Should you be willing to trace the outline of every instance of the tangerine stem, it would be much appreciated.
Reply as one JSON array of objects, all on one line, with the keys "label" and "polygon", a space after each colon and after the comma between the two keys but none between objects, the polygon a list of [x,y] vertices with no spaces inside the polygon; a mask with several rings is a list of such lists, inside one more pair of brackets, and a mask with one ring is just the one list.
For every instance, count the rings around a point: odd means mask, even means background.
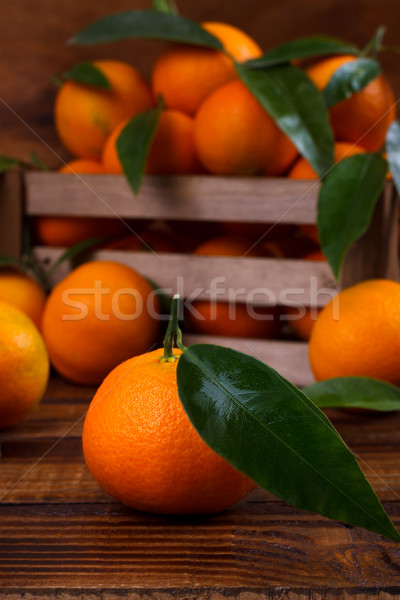
[{"label": "tangerine stem", "polygon": [[172,299],[170,316],[168,325],[163,344],[164,348],[164,354],[160,360],[163,361],[173,362],[179,358],[174,353],[174,349],[175,343],[183,351],[187,349],[182,342],[182,333],[178,325],[179,315],[180,298],[179,294],[175,294]]}]

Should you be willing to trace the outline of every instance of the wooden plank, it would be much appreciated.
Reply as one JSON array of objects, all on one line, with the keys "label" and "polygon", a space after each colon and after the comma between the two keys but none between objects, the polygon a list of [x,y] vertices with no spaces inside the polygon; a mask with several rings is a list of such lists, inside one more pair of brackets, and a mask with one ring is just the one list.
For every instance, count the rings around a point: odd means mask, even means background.
[{"label": "wooden plank", "polygon": [[16,171],[9,171],[0,175],[0,255],[4,255],[10,257],[20,257],[22,250],[23,203],[22,173]]},{"label": "wooden plank", "polygon": [[45,214],[150,219],[176,219],[206,221],[233,221],[267,223],[314,223],[316,218],[316,202],[319,186],[317,181],[299,181],[279,178],[203,176],[145,176],[139,195],[134,196],[124,177],[116,175],[62,175],[55,173],[26,173],[27,213],[33,215]]},{"label": "wooden plank", "polygon": [[[179,293],[182,298],[201,299],[235,300],[248,303],[282,305],[291,304],[323,306],[333,297],[337,289],[337,284],[327,263],[294,259],[281,259],[238,257],[217,257],[183,254],[105,250],[100,250],[90,254],[86,259],[101,260],[113,260],[130,266],[152,280],[169,295]],[[63,249],[36,247],[35,254],[44,265],[52,265],[62,253]],[[56,282],[65,277],[71,268],[72,264],[66,261],[55,271],[53,281]]]}]

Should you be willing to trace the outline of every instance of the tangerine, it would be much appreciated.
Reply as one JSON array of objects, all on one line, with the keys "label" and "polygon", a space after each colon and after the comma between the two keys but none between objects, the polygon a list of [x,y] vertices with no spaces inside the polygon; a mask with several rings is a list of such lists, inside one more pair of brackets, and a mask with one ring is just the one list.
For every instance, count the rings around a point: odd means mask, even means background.
[{"label": "tangerine", "polygon": [[45,345],[37,328],[26,314],[14,306],[5,302],[0,302],[0,390],[0,429],[17,425],[39,402],[43,396],[47,385],[49,373],[49,360]]},{"label": "tangerine", "polygon": [[149,86],[136,68],[124,62],[113,60],[97,60],[92,63],[102,71],[110,83],[112,89],[104,89],[79,83],[71,80],[64,83],[59,90],[55,101],[54,114],[56,128],[59,136],[65,147],[76,157],[99,160],[103,146],[108,136],[115,127],[122,121],[152,107],[154,103]]},{"label": "tangerine", "polygon": [[334,377],[349,376],[363,376],[381,379],[396,385],[400,384],[400,283],[382,278],[364,281],[341,291],[324,307],[314,325],[309,344],[309,357],[312,370],[317,381]]},{"label": "tangerine", "polygon": [[159,55],[153,67],[152,78],[152,87],[155,96],[161,95],[167,107],[177,109],[194,116],[203,101],[216,89],[227,82],[237,78],[237,76],[232,58],[238,62],[242,62],[262,55],[262,51],[258,44],[245,33],[236,27],[224,23],[212,22],[203,22],[202,27],[218,38],[230,56],[220,51],[192,45],[174,44],[169,46]]},{"label": "tangerine", "polygon": [[13,267],[4,267],[0,269],[0,301],[11,304],[26,314],[33,322],[40,331],[41,321],[46,301],[46,295],[43,289],[34,278],[18,269]]},{"label": "tangerine", "polygon": [[[176,374],[177,362],[160,362],[164,349],[158,349],[147,354],[130,359],[116,367],[106,378],[97,391],[89,407],[84,424],[82,441],[86,464],[99,485],[109,494],[121,502],[135,509],[148,512],[168,514],[180,514],[213,513],[226,509],[245,496],[254,487],[254,483],[219,456],[202,440],[190,422],[178,397]],[[174,350],[175,357],[181,356],[181,350]]]},{"label": "tangerine", "polygon": [[279,128],[244,84],[238,80],[226,84],[216,90],[202,103],[195,117],[195,143],[200,161],[211,173],[225,175],[251,175],[262,174],[272,176],[282,175],[290,166],[298,154],[296,148],[289,139]]},{"label": "tangerine", "polygon": [[[336,139],[351,142],[361,146],[371,152],[379,151],[385,143],[387,129],[394,120],[396,115],[396,106],[394,93],[387,79],[383,75],[379,75],[360,91],[353,94],[348,98],[334,105],[329,109],[331,125]],[[327,85],[331,77],[339,67],[357,59],[351,55],[341,55],[326,58],[309,67],[306,72],[318,89],[322,91]]]},{"label": "tangerine", "polygon": [[140,352],[147,351],[155,341],[158,329],[158,306],[156,298],[149,283],[132,268],[112,261],[91,261],[83,264],[71,272],[53,288],[45,307],[42,323],[43,334],[52,364],[60,374],[74,382],[85,384],[98,384],[120,362]]}]

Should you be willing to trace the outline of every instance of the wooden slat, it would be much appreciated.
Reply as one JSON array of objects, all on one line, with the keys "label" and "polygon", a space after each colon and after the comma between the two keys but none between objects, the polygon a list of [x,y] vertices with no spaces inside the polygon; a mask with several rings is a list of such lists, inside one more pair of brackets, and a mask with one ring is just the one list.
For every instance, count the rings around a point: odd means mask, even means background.
[{"label": "wooden slat", "polygon": [[[293,303],[318,306],[324,306],[337,291],[337,284],[327,263],[292,259],[280,259],[237,257],[214,257],[198,255],[100,250],[91,254],[90,258],[100,260],[113,260],[130,266],[151,279],[168,294],[180,293],[182,298],[201,299],[210,299],[210,292],[220,300],[235,299],[240,302],[283,305]],[[53,264],[62,253],[62,249],[37,247],[34,252],[41,262],[47,265]],[[55,272],[54,282],[59,281],[70,271],[72,264],[66,261]]]},{"label": "wooden slat", "polygon": [[55,173],[27,173],[25,177],[27,198],[27,213],[33,215],[45,214],[150,219],[190,219],[202,221],[234,221],[268,223],[313,223],[316,217],[316,202],[319,186],[318,182],[268,178],[248,178],[205,176],[162,177],[150,176],[145,177],[139,194],[134,196],[124,177],[116,175],[62,175]]}]

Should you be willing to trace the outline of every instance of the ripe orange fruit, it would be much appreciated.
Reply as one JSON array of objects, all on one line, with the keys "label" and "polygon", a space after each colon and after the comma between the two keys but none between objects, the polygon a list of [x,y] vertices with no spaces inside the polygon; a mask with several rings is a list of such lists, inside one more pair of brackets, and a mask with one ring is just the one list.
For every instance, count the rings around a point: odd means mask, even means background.
[{"label": "ripe orange fruit", "polygon": [[[162,112],[156,133],[151,146],[146,166],[146,172],[154,174],[193,174],[201,172],[202,168],[197,157],[194,141],[194,123],[192,118],[180,111],[167,109]],[[118,137],[128,121],[123,121],[108,137],[103,149],[102,160],[104,171],[111,174],[120,174],[124,172],[117,152],[116,144]]]},{"label": "ripe orange fruit", "polygon": [[261,174],[275,176],[283,174],[297,157],[297,150],[290,140],[278,127],[243,83],[237,80],[226,84],[215,91],[203,102],[195,117],[195,143],[200,160],[209,171],[216,174],[235,175],[252,175]]},{"label": "ripe orange fruit", "polygon": [[[311,180],[318,179],[318,175],[311,166],[309,162],[304,157],[300,157],[295,163],[289,172],[287,177],[294,179],[309,179]],[[364,148],[353,143],[347,142],[343,142],[337,141],[334,146],[334,162],[335,164],[346,158],[357,154],[367,152]]]},{"label": "ripe orange fruit", "polygon": [[123,62],[112,60],[97,60],[92,63],[101,70],[108,79],[112,89],[108,90],[71,81],[65,82],[58,92],[55,103],[54,112],[55,123],[58,134],[63,144],[74,156],[96,160],[100,158],[102,149],[107,137],[116,126],[122,121],[152,107],[153,101],[150,89],[143,77],[136,68]]},{"label": "ripe orange fruit", "polygon": [[[379,75],[360,91],[333,106],[329,110],[331,123],[336,139],[347,141],[357,144],[372,152],[379,151],[384,144],[387,129],[395,118],[396,113],[394,93],[389,83],[383,75]],[[323,59],[307,69],[307,73],[318,89],[323,90],[336,70],[344,64],[356,60],[356,56],[342,55]]]},{"label": "ripe orange fruit", "polygon": [[59,169],[58,173],[71,174],[98,174],[105,173],[102,164],[98,161],[86,159],[76,159],[66,163]]},{"label": "ripe orange fruit", "polygon": [[113,237],[120,236],[126,233],[127,229],[125,223],[117,219],[86,217],[50,216],[36,216],[31,219],[31,223],[33,235],[37,243],[45,246],[64,247],[69,247],[91,238],[98,237]]},{"label": "ripe orange fruit", "polygon": [[316,380],[342,376],[366,376],[380,379],[399,385],[400,379],[400,284],[389,280],[377,279],[361,282],[342,291],[323,308],[314,326],[309,343],[309,359]]},{"label": "ripe orange fruit", "polygon": [[39,403],[46,389],[49,373],[49,361],[45,345],[41,336],[36,327],[28,316],[16,307],[4,302],[0,302],[0,391],[0,428],[10,427],[15,425],[22,419]]},{"label": "ripe orange fruit", "polygon": [[[205,98],[216,89],[227,82],[238,78],[232,60],[224,53],[216,50],[181,44],[173,44],[166,48],[155,61],[152,74],[152,85],[154,96],[161,94],[167,107],[180,110],[190,115],[194,115]],[[258,44],[242,31],[235,27],[227,24],[215,22],[204,22],[202,27],[218,38],[232,58],[238,62],[243,62],[247,60],[261,56],[262,51]]]},{"label": "ripe orange fruit", "polygon": [[[176,375],[177,362],[160,362],[164,349],[158,349],[147,354],[130,359],[116,367],[107,377],[97,391],[89,407],[83,429],[83,450],[87,466],[101,487],[109,494],[121,502],[135,509],[148,512],[168,514],[180,514],[213,513],[226,509],[242,498],[254,487],[254,483],[236,470],[204,443],[191,424],[178,397]],[[174,350],[175,355],[180,356],[181,350]]]},{"label": "ripe orange fruit", "polygon": [[54,287],[48,299],[43,316],[42,327],[43,334],[52,364],[64,376],[73,381],[84,384],[98,384],[120,362],[132,356],[150,349],[156,338],[158,329],[157,310],[157,301],[150,285],[139,273],[127,266],[111,261],[92,261],[81,265],[73,271]]},{"label": "ripe orange fruit", "polygon": [[[306,306],[297,307],[293,306],[286,306],[284,309],[284,313],[294,318],[288,318],[287,320],[292,330],[296,333],[298,337],[304,340],[309,340],[310,336],[318,315],[322,311],[319,308]],[[327,259],[320,250],[313,251],[302,258],[305,260],[323,261]],[[302,308],[301,312],[298,311]]]},{"label": "ripe orange fruit", "polygon": [[[194,300],[188,308],[188,319],[195,331],[208,335],[218,335],[238,337],[259,337],[268,338],[275,337],[278,333],[280,328],[278,307],[272,306],[255,306],[234,300],[230,302],[220,301],[210,298],[210,300]],[[253,239],[244,237],[224,235],[216,237],[206,241],[194,250],[194,254],[221,256],[246,256],[251,257],[260,256],[260,249],[256,246],[252,249]]]},{"label": "ripe orange fruit", "polygon": [[29,275],[16,268],[8,267],[4,267],[0,269],[0,301],[11,304],[26,314],[31,319],[39,330],[41,326],[41,320],[46,300],[46,294],[38,282]]}]

